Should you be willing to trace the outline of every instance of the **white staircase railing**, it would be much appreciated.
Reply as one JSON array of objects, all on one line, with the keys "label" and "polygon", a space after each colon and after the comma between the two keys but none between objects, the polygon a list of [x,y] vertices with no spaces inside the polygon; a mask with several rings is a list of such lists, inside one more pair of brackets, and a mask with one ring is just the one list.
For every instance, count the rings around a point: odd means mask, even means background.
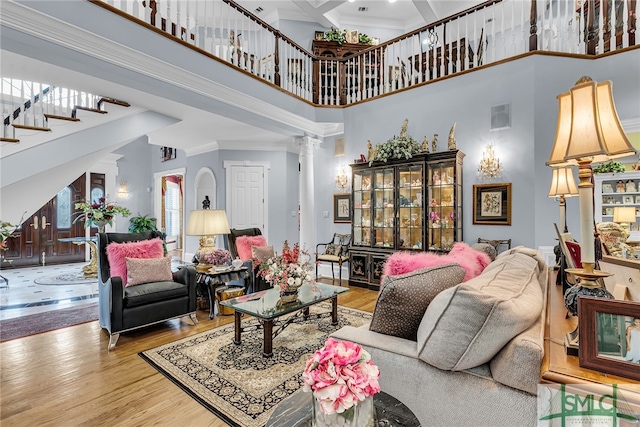
[{"label": "white staircase railing", "polygon": [[143,25],[151,26],[255,76],[307,101],[322,105],[347,105],[474,68],[515,57],[533,51],[544,51],[573,54],[596,55],[635,46],[636,17],[640,9],[640,2],[624,0],[491,0],[346,58],[315,56],[231,0],[89,0],[96,4],[124,12]]},{"label": "white staircase railing", "polygon": [[16,79],[0,77],[0,102],[2,109],[3,128],[1,137],[3,142],[17,142],[16,129],[28,129],[36,131],[49,131],[49,118],[75,119],[77,107],[92,109],[97,109],[101,97],[85,92],[37,82],[33,82]]}]

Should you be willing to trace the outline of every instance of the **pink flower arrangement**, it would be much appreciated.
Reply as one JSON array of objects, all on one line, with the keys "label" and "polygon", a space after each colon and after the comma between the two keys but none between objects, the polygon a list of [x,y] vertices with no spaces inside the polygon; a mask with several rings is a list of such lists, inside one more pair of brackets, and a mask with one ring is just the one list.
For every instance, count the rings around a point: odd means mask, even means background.
[{"label": "pink flower arrangement", "polygon": [[269,259],[261,263],[256,274],[262,277],[268,282],[275,286],[279,287],[281,296],[299,287],[305,282],[312,282],[311,272],[312,267],[309,261],[308,253],[300,248],[298,243],[294,244],[293,249],[289,245],[287,240],[283,245],[282,254]]},{"label": "pink flower arrangement", "polygon": [[358,344],[347,341],[339,341],[333,338],[328,338],[324,347],[319,350],[307,361],[306,366],[302,375],[305,391],[311,391],[318,402],[323,413],[327,414],[342,413],[348,411],[362,401],[380,391],[378,380],[380,373],[378,368],[371,360],[370,354]]},{"label": "pink flower arrangement", "polygon": [[433,211],[429,213],[429,219],[430,221],[435,222],[439,220],[440,218],[438,212]]},{"label": "pink flower arrangement", "polygon": [[216,249],[210,252],[206,252],[202,257],[203,261],[209,264],[218,266],[226,264],[231,262],[231,256],[229,251],[225,249]]}]

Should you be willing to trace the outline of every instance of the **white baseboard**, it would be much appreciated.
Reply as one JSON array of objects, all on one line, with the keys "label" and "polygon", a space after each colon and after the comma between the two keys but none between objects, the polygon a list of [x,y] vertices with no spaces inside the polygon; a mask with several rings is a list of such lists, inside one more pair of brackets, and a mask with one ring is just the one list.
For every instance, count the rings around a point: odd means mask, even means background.
[{"label": "white baseboard", "polygon": [[[318,276],[317,278],[321,277],[325,277],[332,278],[331,269],[331,264],[322,264],[322,263],[318,265]],[[342,280],[348,280],[349,274],[348,263],[344,263],[342,267]],[[338,279],[339,277],[339,273],[337,265],[334,266],[335,278]]]}]

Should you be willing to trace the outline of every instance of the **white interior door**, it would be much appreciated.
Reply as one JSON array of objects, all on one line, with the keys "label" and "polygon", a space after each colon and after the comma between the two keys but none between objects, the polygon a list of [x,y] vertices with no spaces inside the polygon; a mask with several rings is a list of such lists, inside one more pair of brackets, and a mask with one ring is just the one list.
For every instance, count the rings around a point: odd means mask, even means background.
[{"label": "white interior door", "polygon": [[225,162],[225,167],[227,171],[227,212],[231,228],[243,229],[256,227],[260,229],[266,237],[268,232],[267,213],[267,176],[268,164],[255,164],[247,163]]}]

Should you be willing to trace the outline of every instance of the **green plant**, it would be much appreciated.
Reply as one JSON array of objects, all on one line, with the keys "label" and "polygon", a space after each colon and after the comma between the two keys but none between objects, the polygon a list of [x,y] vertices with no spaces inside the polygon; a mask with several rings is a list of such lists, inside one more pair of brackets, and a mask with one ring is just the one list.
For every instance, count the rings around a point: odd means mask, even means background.
[{"label": "green plant", "polygon": [[359,43],[364,44],[372,44],[372,40],[368,35],[363,33],[364,34],[359,34]]},{"label": "green plant", "polygon": [[375,149],[373,154],[369,160],[369,166],[375,161],[381,161],[386,162],[391,159],[408,159],[412,158],[414,154],[420,153],[422,150],[421,145],[413,138],[407,134],[408,120],[405,119],[401,131],[400,136],[395,136],[382,144],[378,144]]},{"label": "green plant", "polygon": [[341,45],[342,44],[346,42],[346,34],[344,30],[340,30],[334,27],[331,27],[330,31],[325,32],[324,37],[326,41],[332,41],[336,42]]},{"label": "green plant", "polygon": [[605,173],[626,172],[624,167],[619,161],[610,160],[609,162],[601,164],[593,168],[593,173]]},{"label": "green plant", "polygon": [[149,231],[153,231],[157,230],[157,219],[153,217],[149,217],[148,215],[138,216],[130,218],[129,227],[129,233],[137,233]]},{"label": "green plant", "polygon": [[92,224],[97,224],[102,221],[111,226],[113,225],[113,219],[117,213],[126,217],[130,215],[130,210],[124,207],[118,206],[113,202],[107,202],[105,198],[101,197],[98,202],[92,203],[85,201],[75,203],[75,209],[79,209],[81,211],[75,213],[78,215],[74,221],[83,220],[85,221],[85,227],[88,227]]}]

